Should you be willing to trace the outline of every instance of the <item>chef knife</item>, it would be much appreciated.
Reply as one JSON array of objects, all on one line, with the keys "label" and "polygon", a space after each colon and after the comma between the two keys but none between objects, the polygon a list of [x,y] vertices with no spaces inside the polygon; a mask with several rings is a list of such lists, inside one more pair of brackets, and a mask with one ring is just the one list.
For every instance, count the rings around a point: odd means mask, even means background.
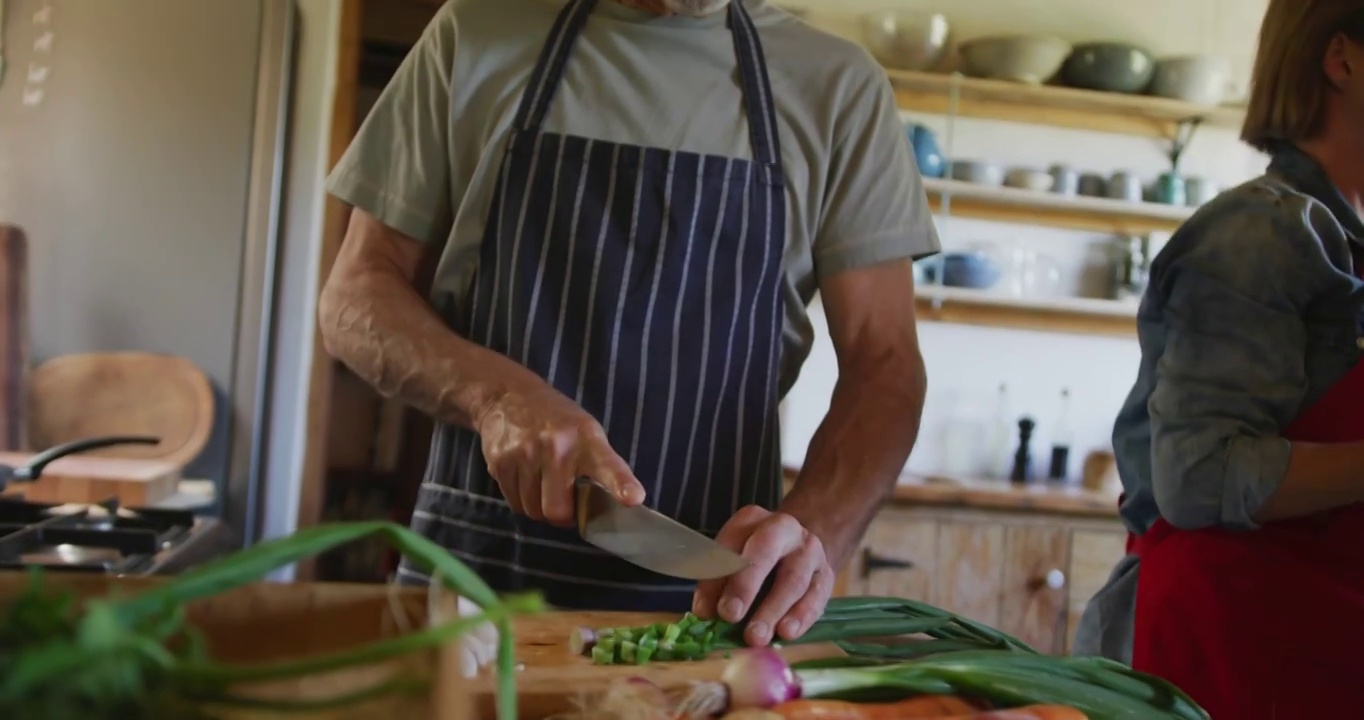
[{"label": "chef knife", "polygon": [[642,568],[665,575],[692,580],[702,580],[726,577],[746,568],[750,563],[741,556],[706,536],[668,517],[642,505],[630,507],[622,505],[608,489],[584,477],[576,482],[576,512],[578,531],[585,541]]}]

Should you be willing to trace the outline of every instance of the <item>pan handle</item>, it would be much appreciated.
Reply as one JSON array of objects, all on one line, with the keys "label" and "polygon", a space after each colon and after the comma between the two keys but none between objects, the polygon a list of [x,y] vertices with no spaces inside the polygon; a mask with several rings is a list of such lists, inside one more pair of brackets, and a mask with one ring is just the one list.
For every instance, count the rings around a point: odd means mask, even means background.
[{"label": "pan handle", "polygon": [[11,480],[20,481],[30,481],[37,480],[46,466],[59,458],[78,453],[111,446],[132,444],[155,445],[160,444],[161,438],[153,436],[100,436],[73,441],[50,448],[34,456],[27,465],[14,470]]}]

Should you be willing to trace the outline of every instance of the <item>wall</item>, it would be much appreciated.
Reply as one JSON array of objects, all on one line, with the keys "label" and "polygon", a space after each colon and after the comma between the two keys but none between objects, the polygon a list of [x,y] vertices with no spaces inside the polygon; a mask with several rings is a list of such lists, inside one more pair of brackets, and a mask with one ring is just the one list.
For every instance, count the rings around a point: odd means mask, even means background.
[{"label": "wall", "polygon": [[[34,362],[66,353],[131,349],[188,356],[211,376],[220,394],[232,387],[237,336],[262,2],[185,2],[181,0],[8,0],[5,34],[6,76],[0,88],[0,216],[26,229],[30,241],[31,345]],[[222,479],[228,460],[227,402],[220,398],[215,436],[190,473]],[[24,102],[30,67],[46,75],[40,104]],[[52,44],[36,50],[46,29],[33,26],[33,17],[43,7],[51,7]]]},{"label": "wall", "polygon": [[[1112,422],[1134,379],[1139,353],[1135,340],[920,323],[919,332],[929,376],[929,392],[919,441],[906,469],[919,474],[945,470],[947,438],[954,427],[982,440],[972,474],[1001,470],[986,451],[993,426],[998,385],[1007,383],[1012,414],[1029,413],[1039,421],[1033,456],[1041,459],[1059,409],[1061,388],[1069,388],[1072,397],[1069,424],[1074,434],[1073,471],[1086,450],[1108,448]],[[889,4],[865,0],[809,0],[807,21],[856,39],[858,30],[852,12],[919,5],[947,13],[957,39],[999,32],[1049,32],[1075,42],[1105,38],[1138,43],[1160,55],[1199,52],[1223,53],[1237,66],[1236,86],[1244,89],[1266,0],[1147,0],[1138,4],[1107,0],[970,0]],[[958,158],[980,158],[1044,169],[1056,161],[1106,174],[1122,169],[1150,178],[1168,169],[1164,147],[1155,140],[964,118],[956,122],[953,141]],[[1093,292],[1096,275],[1103,275],[1103,235],[939,217],[938,228],[948,249],[987,243],[1001,249],[1015,245],[1048,253],[1075,278],[1087,273],[1079,289]],[[783,405],[783,454],[786,464],[799,466],[837,378],[837,366],[827,338],[822,310],[817,305],[811,310],[819,337],[799,381]],[[1225,187],[1261,173],[1265,159],[1238,143],[1232,130],[1201,129],[1182,160],[1186,174],[1207,176]],[[933,128],[945,146],[947,121],[945,117],[918,114],[911,111],[904,116]]]}]

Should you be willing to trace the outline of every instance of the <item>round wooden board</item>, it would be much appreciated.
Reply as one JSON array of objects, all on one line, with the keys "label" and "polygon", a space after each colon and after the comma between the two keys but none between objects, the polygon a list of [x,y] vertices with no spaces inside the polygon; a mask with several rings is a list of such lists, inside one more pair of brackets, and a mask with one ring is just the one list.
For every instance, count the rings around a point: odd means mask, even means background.
[{"label": "round wooden board", "polygon": [[32,371],[29,380],[29,442],[39,450],[75,439],[104,435],[153,435],[163,438],[157,446],[128,445],[105,448],[87,453],[96,457],[113,457],[163,461],[182,468],[196,458],[207,443],[214,423],[214,399],[208,377],[192,362],[182,357],[142,352],[113,352],[66,355],[48,360]]}]

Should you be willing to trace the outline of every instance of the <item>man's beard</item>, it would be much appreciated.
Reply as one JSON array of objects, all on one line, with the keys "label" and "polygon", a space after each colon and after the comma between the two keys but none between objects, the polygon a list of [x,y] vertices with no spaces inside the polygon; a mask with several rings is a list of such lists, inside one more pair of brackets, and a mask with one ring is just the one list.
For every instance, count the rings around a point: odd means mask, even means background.
[{"label": "man's beard", "polygon": [[659,0],[658,4],[667,12],[680,15],[703,16],[719,11],[729,4],[730,0]]}]

